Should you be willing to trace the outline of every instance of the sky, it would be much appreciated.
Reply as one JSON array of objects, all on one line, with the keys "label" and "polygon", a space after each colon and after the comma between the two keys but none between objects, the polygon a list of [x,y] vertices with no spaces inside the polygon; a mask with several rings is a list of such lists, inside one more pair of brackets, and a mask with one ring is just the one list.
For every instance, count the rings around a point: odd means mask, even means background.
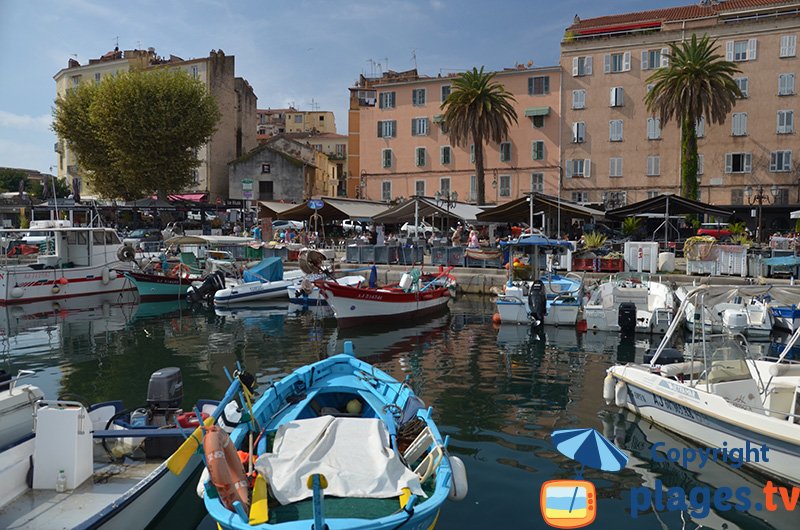
[{"label": "sky", "polygon": [[156,0],[135,1],[51,0],[0,0],[0,167],[18,167],[48,172],[57,162],[54,133],[49,129],[56,86],[53,77],[73,56],[83,65],[113,49],[118,43],[121,50],[153,47],[160,56],[176,55],[184,59],[207,57],[211,49],[222,49],[226,55],[235,55],[236,75],[249,81],[258,99],[258,108],[284,108],[292,104],[296,109],[334,111],[338,132],[346,135],[349,89],[361,74],[376,75],[388,69],[401,71],[417,67],[419,74],[433,76],[483,66],[492,71],[531,61],[538,66],[558,65],[559,42],[576,14],[583,18],[689,4],[688,0],[611,0],[607,2],[523,0]]}]

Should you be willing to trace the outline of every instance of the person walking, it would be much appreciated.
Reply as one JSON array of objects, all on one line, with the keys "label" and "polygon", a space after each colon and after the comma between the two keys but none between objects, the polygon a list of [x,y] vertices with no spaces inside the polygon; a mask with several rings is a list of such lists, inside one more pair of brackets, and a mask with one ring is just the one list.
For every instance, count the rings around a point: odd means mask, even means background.
[{"label": "person walking", "polygon": [[478,237],[478,233],[472,225],[470,231],[468,243],[468,248],[475,249],[479,248],[480,246]]},{"label": "person walking", "polygon": [[451,238],[453,248],[454,247],[459,247],[461,244],[461,238],[463,233],[463,229],[461,224],[459,223]]}]

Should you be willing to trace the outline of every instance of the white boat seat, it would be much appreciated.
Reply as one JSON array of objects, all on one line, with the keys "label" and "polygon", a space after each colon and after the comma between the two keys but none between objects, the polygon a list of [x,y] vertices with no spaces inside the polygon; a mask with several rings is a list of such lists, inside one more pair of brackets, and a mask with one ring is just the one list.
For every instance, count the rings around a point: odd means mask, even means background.
[{"label": "white boat seat", "polygon": [[713,361],[709,372],[706,377],[708,383],[711,384],[752,379],[752,377],[745,361],[741,359],[736,360],[723,360]]},{"label": "white boat seat", "polygon": [[661,374],[666,377],[676,377],[680,375],[688,375],[692,376],[696,374],[700,374],[704,369],[703,363],[699,361],[688,361],[684,362],[674,363],[661,366],[660,371]]}]

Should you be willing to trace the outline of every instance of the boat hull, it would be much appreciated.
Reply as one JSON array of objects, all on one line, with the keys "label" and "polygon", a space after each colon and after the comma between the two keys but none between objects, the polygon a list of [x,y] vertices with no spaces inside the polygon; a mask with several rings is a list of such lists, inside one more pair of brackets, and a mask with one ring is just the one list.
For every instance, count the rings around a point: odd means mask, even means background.
[{"label": "boat hull", "polygon": [[291,281],[281,280],[270,282],[248,282],[229,288],[218,290],[214,295],[214,303],[220,305],[240,303],[249,303],[266,300],[277,299],[284,297],[287,289],[293,282]]},{"label": "boat hull", "polygon": [[[556,326],[575,326],[581,308],[580,303],[552,303],[548,299],[547,308],[547,312],[544,317],[544,324]],[[517,299],[513,299],[509,297],[501,296],[496,302],[496,307],[502,323],[507,323],[528,324],[530,321],[528,314],[527,302]]]},{"label": "boat hull", "polygon": [[772,306],[770,310],[772,314],[775,326],[785,329],[792,332],[800,326],[800,307],[796,306]]},{"label": "boat hull", "polygon": [[177,299],[186,297],[188,289],[197,278],[193,279],[188,279],[177,276],[173,277],[169,276],[139,273],[135,272],[127,272],[126,274],[138,291],[140,296],[141,301],[153,301]]},{"label": "boat hull", "polygon": [[110,293],[135,290],[135,286],[128,281],[118,267],[123,265],[121,262],[101,266],[35,270],[28,267],[10,267],[0,271],[0,305],[8,305]]}]

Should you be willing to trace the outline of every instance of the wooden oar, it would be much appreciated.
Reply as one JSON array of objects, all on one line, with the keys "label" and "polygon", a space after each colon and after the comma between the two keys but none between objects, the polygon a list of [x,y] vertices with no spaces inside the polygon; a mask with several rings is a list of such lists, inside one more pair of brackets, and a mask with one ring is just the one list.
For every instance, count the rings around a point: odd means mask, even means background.
[{"label": "wooden oar", "polygon": [[217,407],[207,419],[203,422],[203,426],[198,427],[170,457],[166,461],[168,469],[176,475],[180,474],[200,445],[202,440],[203,428],[213,425],[222,413],[225,406],[236,396],[241,384],[239,380],[235,379],[231,384]]}]

